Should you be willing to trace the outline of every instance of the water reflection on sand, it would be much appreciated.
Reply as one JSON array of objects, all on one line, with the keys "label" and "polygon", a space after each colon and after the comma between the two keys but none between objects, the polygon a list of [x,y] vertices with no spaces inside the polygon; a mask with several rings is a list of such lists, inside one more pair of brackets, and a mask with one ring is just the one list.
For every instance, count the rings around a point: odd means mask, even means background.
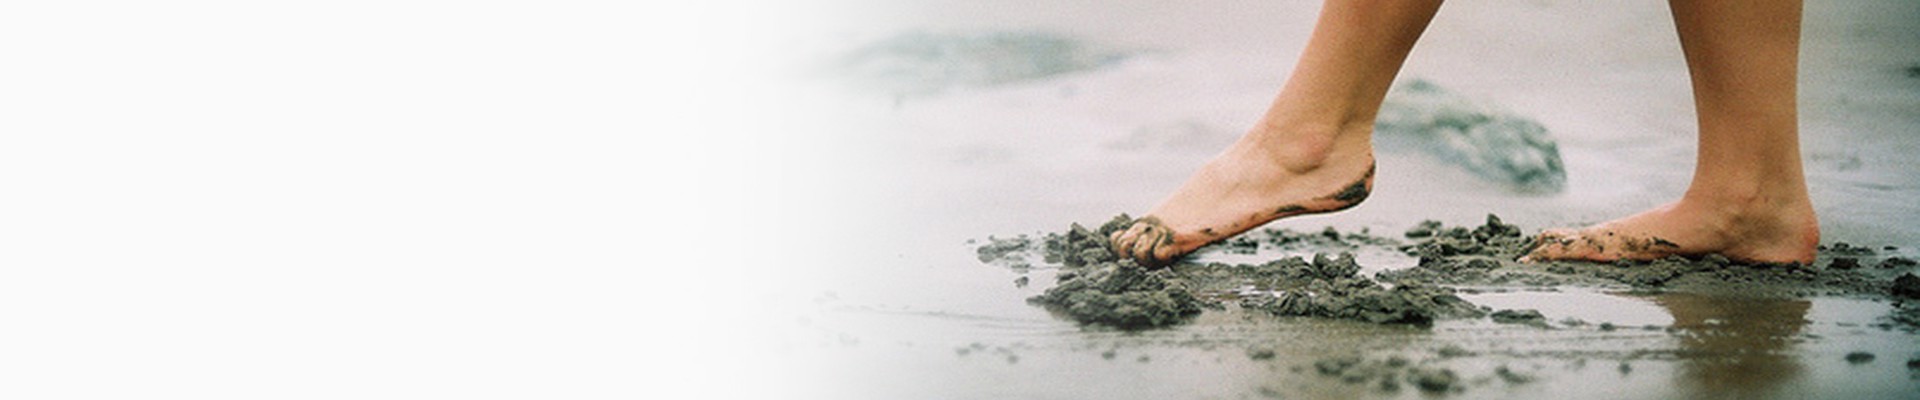
[{"label": "water reflection on sand", "polygon": [[1685,293],[1668,293],[1644,296],[1668,311],[1674,318],[1673,328],[1679,330],[1680,372],[1674,376],[1675,384],[1687,398],[1729,398],[1752,399],[1775,398],[1781,388],[1792,384],[1801,377],[1805,368],[1792,350],[1802,330],[1809,322],[1806,318],[1811,302],[1804,299],[1745,298]]}]

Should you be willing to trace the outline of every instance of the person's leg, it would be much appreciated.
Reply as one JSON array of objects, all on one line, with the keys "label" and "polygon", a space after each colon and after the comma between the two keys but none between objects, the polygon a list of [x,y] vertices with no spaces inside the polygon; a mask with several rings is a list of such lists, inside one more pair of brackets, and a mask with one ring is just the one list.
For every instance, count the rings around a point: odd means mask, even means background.
[{"label": "person's leg", "polygon": [[1677,201],[1636,215],[1576,231],[1558,230],[1543,233],[1529,259],[1579,259],[1584,260],[1651,259],[1674,255],[1720,254],[1732,259],[1756,262],[1812,262],[1818,241],[1818,225],[1806,187],[1799,150],[1796,105],[1797,64],[1801,0],[1775,0],[1732,2],[1701,0],[1671,0],[1670,4],[1689,68],[1699,122],[1698,160],[1689,190]]},{"label": "person's leg", "polygon": [[1440,5],[1438,0],[1399,1],[1327,0],[1308,45],[1282,91],[1256,126],[1196,173],[1184,185],[1135,224],[1111,237],[1116,252],[1149,265],[1162,264],[1200,247],[1283,217],[1341,210],[1359,203],[1371,189],[1373,166],[1371,135],[1375,115],[1402,63]]}]

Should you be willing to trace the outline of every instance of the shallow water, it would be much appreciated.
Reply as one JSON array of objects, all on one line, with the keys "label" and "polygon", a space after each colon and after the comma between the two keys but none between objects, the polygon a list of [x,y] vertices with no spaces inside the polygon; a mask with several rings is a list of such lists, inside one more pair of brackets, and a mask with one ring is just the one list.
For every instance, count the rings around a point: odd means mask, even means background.
[{"label": "shallow water", "polygon": [[[815,71],[796,76],[795,108],[813,116],[795,124],[819,129],[783,139],[778,181],[785,185],[780,226],[798,228],[783,248],[794,260],[778,290],[755,294],[772,323],[774,360],[806,381],[797,394],[825,398],[1421,398],[1412,386],[1390,392],[1316,375],[1310,363],[1328,355],[1399,356],[1459,371],[1468,396],[1526,398],[1905,398],[1920,389],[1920,376],[1905,363],[1920,356],[1920,336],[1873,326],[1890,306],[1867,299],[1752,300],[1567,287],[1552,291],[1488,291],[1462,296],[1490,308],[1535,308],[1547,316],[1548,328],[1450,320],[1425,329],[1211,310],[1190,324],[1132,334],[1083,328],[1023,302],[1052,284],[1052,270],[1039,266],[1025,288],[1014,285],[1015,272],[978,262],[967,240],[1052,230],[1146,209],[1255,119],[1279,87],[1313,20],[1314,4],[1104,2],[1100,4],[911,1],[845,5],[847,20],[794,40],[824,59],[900,34],[1045,33],[1126,54],[1122,62],[1087,64],[1083,70],[938,83],[939,90],[875,91],[849,76]],[[1397,233],[1424,219],[1475,225],[1490,211],[1528,230],[1605,220],[1659,204],[1683,191],[1692,165],[1692,117],[1683,64],[1663,2],[1597,3],[1550,1],[1520,5],[1459,3],[1446,5],[1403,71],[1537,120],[1557,139],[1569,175],[1564,192],[1525,195],[1422,152],[1382,150],[1374,196],[1350,212],[1282,220],[1268,227]],[[1881,255],[1920,256],[1920,160],[1920,111],[1920,80],[1903,72],[1920,60],[1920,7],[1910,2],[1808,4],[1802,82],[1803,151],[1826,242],[1899,246]],[[1393,252],[1360,253],[1365,272],[1412,266],[1413,259]],[[1535,379],[1517,384],[1492,372],[1501,365]],[[1436,350],[1451,344],[1476,355],[1445,359]],[[1253,346],[1273,348],[1274,358],[1256,361],[1246,353]],[[1244,261],[1246,255],[1199,254],[1205,260]],[[1875,354],[1871,362],[1847,362],[1852,351]]]}]

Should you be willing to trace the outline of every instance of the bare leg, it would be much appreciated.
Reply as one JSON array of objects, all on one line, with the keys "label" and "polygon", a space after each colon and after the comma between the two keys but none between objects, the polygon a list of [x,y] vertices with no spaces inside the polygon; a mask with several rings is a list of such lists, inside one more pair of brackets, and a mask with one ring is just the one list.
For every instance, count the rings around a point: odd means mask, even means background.
[{"label": "bare leg", "polygon": [[1324,5],[1312,37],[1290,78],[1259,124],[1192,176],[1189,181],[1134,225],[1112,236],[1115,252],[1148,265],[1162,264],[1205,245],[1287,216],[1336,211],[1357,205],[1371,191],[1373,162],[1371,138],[1373,120],[1394,78],[1411,49],[1441,4],[1438,0],[1398,1],[1364,1],[1328,0]]},{"label": "bare leg", "polygon": [[1541,244],[1527,258],[1532,259],[1577,259],[1603,261],[1618,259],[1651,259],[1674,255],[1720,254],[1733,259],[1757,262],[1812,262],[1818,241],[1818,223],[1808,196],[1799,153],[1796,106],[1797,61],[1801,12],[1801,0],[1726,2],[1702,0],[1670,0],[1670,5],[1689,67],[1699,124],[1698,163],[1689,189],[1680,200],[1639,214],[1579,230],[1554,230],[1541,234]]}]

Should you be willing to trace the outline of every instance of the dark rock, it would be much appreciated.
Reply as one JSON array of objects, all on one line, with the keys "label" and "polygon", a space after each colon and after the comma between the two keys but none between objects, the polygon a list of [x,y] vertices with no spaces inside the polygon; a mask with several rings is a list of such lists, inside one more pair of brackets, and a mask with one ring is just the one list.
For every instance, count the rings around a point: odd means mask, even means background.
[{"label": "dark rock", "polygon": [[1541,313],[1534,309],[1513,310],[1509,309],[1496,311],[1490,315],[1493,321],[1497,323],[1508,324],[1522,324],[1538,326],[1546,326],[1545,318]]},{"label": "dark rock", "polygon": [[1272,359],[1276,356],[1276,352],[1272,348],[1257,347],[1248,349],[1248,355],[1250,359],[1257,360],[1268,360]]},{"label": "dark rock", "polygon": [[1437,350],[1437,354],[1443,358],[1454,358],[1474,355],[1473,353],[1457,345],[1449,344]]},{"label": "dark rock", "polygon": [[1320,359],[1314,362],[1314,366],[1317,371],[1323,375],[1336,376],[1340,375],[1349,368],[1360,363],[1363,360],[1357,355],[1351,355],[1349,356],[1340,356]]},{"label": "dark rock", "polygon": [[1512,371],[1507,365],[1501,365],[1495,369],[1495,375],[1510,384],[1521,384],[1531,382],[1536,379],[1533,376]]},{"label": "dark rock", "polygon": [[1408,374],[1408,380],[1423,391],[1434,393],[1444,393],[1455,389],[1459,382],[1459,378],[1452,370],[1444,368],[1411,368]]},{"label": "dark rock", "polygon": [[1916,265],[1920,265],[1920,263],[1910,259],[1899,257],[1890,257],[1881,261],[1877,267],[1883,269],[1888,269],[1908,267],[1912,267]]},{"label": "dark rock", "polygon": [[1850,352],[1845,357],[1846,361],[1851,364],[1862,364],[1872,362],[1876,357],[1874,354],[1865,352]]},{"label": "dark rock", "polygon": [[1850,270],[1859,268],[1860,264],[1857,259],[1850,257],[1836,257],[1831,260],[1828,266],[1829,269],[1838,270]]},{"label": "dark rock", "polygon": [[1414,227],[1405,232],[1404,236],[1408,238],[1425,238],[1433,236],[1443,225],[1438,221],[1432,220],[1424,220]]},{"label": "dark rock", "polygon": [[1893,283],[1891,290],[1894,296],[1910,298],[1911,299],[1920,299],[1920,276],[1916,276],[1911,273],[1907,273],[1896,278]]},{"label": "dark rock", "polygon": [[1859,247],[1846,242],[1836,242],[1827,247],[1827,251],[1838,255],[1857,256],[1870,256],[1875,254],[1874,250],[1869,247]]},{"label": "dark rock", "polygon": [[1521,231],[1517,226],[1503,223],[1501,219],[1496,215],[1492,214],[1488,214],[1485,224],[1473,230],[1472,235],[1479,241],[1485,243],[1488,239],[1504,237],[1517,237],[1521,235]]}]

